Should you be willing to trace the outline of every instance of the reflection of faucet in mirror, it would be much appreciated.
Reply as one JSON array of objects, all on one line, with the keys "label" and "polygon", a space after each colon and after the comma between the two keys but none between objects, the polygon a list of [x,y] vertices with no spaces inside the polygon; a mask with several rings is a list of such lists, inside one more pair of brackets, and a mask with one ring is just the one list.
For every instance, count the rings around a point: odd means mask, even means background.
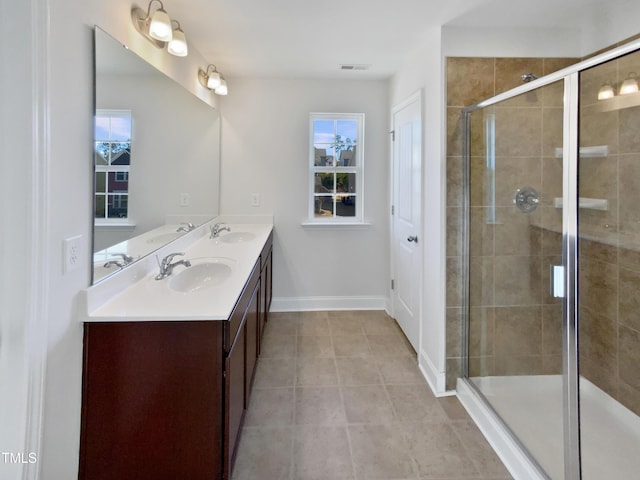
[{"label": "reflection of faucet in mirror", "polygon": [[221,231],[231,231],[231,227],[221,227],[221,225],[226,225],[224,224],[226,223],[222,222],[221,223],[217,223],[210,228],[211,232],[210,238],[212,239],[214,238],[218,238]]},{"label": "reflection of faucet in mirror", "polygon": [[188,232],[194,230],[196,227],[197,226],[192,223],[183,223],[184,226],[181,226],[176,229],[176,232]]},{"label": "reflection of faucet in mirror", "polygon": [[[174,267],[181,264],[187,267],[191,267],[191,262],[187,260],[182,260],[171,263],[171,262],[175,256],[180,256],[184,255],[184,251],[179,253],[174,253],[170,254],[163,258],[161,262],[158,260],[159,267],[160,269],[159,273],[155,278],[155,280],[161,280],[171,275]],[[158,259],[157,255],[155,259]]]},{"label": "reflection of faucet in mirror", "polygon": [[134,258],[124,253],[111,253],[110,256],[120,256],[122,259],[122,261],[116,260],[111,260],[106,262],[103,266],[105,268],[109,268],[112,266],[116,266],[122,268],[127,265],[133,262]]}]

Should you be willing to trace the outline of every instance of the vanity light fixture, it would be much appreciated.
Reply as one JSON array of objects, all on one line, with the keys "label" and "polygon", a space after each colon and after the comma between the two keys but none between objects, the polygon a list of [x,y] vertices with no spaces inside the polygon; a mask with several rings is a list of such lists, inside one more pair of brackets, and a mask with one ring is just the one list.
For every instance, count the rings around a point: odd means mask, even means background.
[{"label": "vanity light fixture", "polygon": [[635,72],[631,72],[620,86],[619,94],[622,95],[628,94],[635,93],[639,91],[637,76]]},{"label": "vanity light fixture", "polygon": [[220,80],[220,84],[214,90],[215,93],[222,96],[227,95],[228,91],[227,83],[225,79],[221,76]]},{"label": "vanity light fixture", "polygon": [[[172,20],[164,9],[164,6],[161,0],[150,0],[146,13],[143,9],[136,7],[132,8],[131,14],[133,23],[137,31],[157,47],[162,49],[166,46],[169,53],[176,56],[186,56],[188,52],[186,37],[178,21]],[[158,2],[159,6],[152,14],[151,10],[154,2]]]},{"label": "vanity light fixture", "polygon": [[178,21],[172,20],[172,26],[174,22],[177,26],[172,30],[172,38],[169,42],[167,46],[168,52],[176,56],[182,57],[187,56],[188,52],[188,47],[185,35]]},{"label": "vanity light fixture", "polygon": [[208,89],[219,95],[227,95],[228,91],[227,84],[221,73],[217,71],[217,67],[213,64],[207,65],[206,71],[199,68],[198,75],[200,83]]},{"label": "vanity light fixture", "polygon": [[598,92],[598,97],[597,95],[598,100],[604,100],[612,98],[616,95],[614,89],[610,83],[604,83],[600,88]]}]

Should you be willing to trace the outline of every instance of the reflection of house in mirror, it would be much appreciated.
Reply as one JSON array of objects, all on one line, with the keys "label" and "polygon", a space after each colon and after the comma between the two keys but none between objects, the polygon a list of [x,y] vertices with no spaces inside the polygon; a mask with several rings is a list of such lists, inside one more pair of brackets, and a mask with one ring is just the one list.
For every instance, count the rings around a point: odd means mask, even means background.
[{"label": "reflection of house in mirror", "polygon": [[333,156],[326,153],[326,149],[323,149],[314,147],[314,152],[315,156],[314,163],[317,166],[323,166],[327,165],[329,166],[333,164]]}]

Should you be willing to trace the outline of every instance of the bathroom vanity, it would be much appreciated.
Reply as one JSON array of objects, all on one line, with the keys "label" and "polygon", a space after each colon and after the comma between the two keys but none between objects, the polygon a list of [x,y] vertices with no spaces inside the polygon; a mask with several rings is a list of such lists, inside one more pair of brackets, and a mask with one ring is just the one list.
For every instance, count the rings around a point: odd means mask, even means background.
[{"label": "bathroom vanity", "polygon": [[[178,266],[170,277],[159,281],[153,279],[154,272],[139,273],[124,289],[104,302],[89,299],[88,315],[85,322],[82,415],[79,478],[90,480],[123,479],[149,480],[176,479],[229,479],[252,386],[252,382],[271,299],[273,234],[270,226],[261,225],[254,229],[239,227],[210,240],[206,231],[178,258],[193,259],[191,268]],[[215,275],[199,274],[193,267],[217,262],[228,264],[231,273],[218,284]],[[179,281],[180,275],[191,270],[189,282]]]}]

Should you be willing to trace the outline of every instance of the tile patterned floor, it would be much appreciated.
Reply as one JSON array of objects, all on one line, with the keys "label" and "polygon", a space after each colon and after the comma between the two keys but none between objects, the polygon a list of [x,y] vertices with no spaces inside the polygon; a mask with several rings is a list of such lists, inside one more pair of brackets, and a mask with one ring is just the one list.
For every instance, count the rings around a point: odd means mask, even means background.
[{"label": "tile patterned floor", "polygon": [[512,478],[455,397],[437,398],[430,391],[416,364],[415,353],[395,322],[383,312],[346,312],[271,313],[264,335],[262,354],[257,368],[251,402],[246,417],[232,480],[363,480],[374,479],[397,480],[503,480]]}]

